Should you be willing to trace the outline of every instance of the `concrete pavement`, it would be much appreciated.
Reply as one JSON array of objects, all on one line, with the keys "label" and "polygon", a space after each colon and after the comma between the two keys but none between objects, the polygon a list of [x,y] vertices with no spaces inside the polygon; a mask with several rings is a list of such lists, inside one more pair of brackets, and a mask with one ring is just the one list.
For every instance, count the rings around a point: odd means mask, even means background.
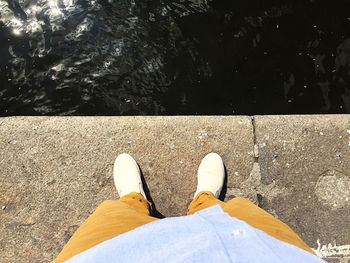
[{"label": "concrete pavement", "polygon": [[112,179],[112,169],[115,156],[119,153],[126,152],[132,154],[140,165],[159,216],[173,216],[184,215],[196,187],[196,171],[201,158],[209,151],[218,152],[224,159],[228,175],[226,199],[236,196],[247,197],[291,226],[313,248],[330,262],[350,262],[350,115],[304,116],[185,116],[163,117],[12,117],[0,119],[0,248],[0,262],[46,262],[52,260],[78,226],[104,199],[117,198]]}]

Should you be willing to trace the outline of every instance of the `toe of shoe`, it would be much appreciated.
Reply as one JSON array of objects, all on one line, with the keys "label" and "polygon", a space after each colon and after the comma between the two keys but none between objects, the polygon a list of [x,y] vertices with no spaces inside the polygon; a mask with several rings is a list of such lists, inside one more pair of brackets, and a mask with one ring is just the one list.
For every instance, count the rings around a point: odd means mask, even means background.
[{"label": "toe of shoe", "polygon": [[221,156],[216,153],[210,153],[206,155],[201,162],[199,169],[200,170],[214,170],[220,172],[224,172],[224,166]]}]

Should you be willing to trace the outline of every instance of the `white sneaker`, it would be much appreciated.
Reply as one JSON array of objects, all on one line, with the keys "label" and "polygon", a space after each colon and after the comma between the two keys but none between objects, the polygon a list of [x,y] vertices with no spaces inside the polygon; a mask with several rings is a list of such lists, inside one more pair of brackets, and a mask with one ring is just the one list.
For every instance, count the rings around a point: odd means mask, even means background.
[{"label": "white sneaker", "polygon": [[221,158],[218,154],[214,153],[208,153],[202,160],[199,166],[197,175],[198,177],[198,181],[197,188],[196,192],[194,196],[203,191],[210,191],[218,198],[221,192],[224,183],[225,171],[223,162]]},{"label": "white sneaker", "polygon": [[113,172],[114,182],[118,193],[120,197],[124,196],[132,192],[141,193],[147,200],[143,187],[141,177],[141,173],[138,165],[134,159],[128,154],[123,153],[123,154],[118,155],[115,161],[114,166]]}]

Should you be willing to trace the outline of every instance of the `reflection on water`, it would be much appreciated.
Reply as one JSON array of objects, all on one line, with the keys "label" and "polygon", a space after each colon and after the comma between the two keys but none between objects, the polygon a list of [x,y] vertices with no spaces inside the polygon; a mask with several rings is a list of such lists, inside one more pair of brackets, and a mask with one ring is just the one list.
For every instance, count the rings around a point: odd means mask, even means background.
[{"label": "reflection on water", "polygon": [[113,115],[148,114],[251,114],[280,113],[333,113],[350,112],[350,4],[347,0],[331,1],[313,0],[305,1],[285,0],[279,1],[221,0],[54,0],[0,0],[0,115]]}]

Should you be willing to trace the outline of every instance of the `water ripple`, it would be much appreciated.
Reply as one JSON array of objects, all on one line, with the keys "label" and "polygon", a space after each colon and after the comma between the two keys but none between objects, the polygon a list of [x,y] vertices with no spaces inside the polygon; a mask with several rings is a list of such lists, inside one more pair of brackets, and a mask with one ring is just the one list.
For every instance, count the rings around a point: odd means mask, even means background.
[{"label": "water ripple", "polygon": [[[86,115],[155,114],[226,114],[350,112],[350,27],[349,2],[341,0],[336,2],[306,1],[302,4],[297,4],[293,1],[266,1],[262,4],[253,1],[203,0],[117,0],[0,0],[0,115]],[[325,19],[325,10],[329,19]]]}]

